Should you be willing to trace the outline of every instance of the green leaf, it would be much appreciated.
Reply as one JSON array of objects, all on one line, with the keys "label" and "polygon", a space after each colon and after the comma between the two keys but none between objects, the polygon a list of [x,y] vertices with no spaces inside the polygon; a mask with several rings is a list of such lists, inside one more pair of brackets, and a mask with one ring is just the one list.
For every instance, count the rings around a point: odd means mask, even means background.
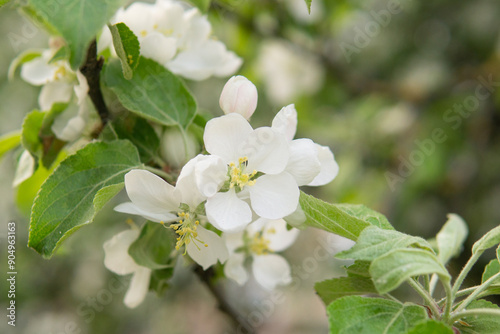
[{"label": "green leaf", "polygon": [[123,23],[118,23],[114,25],[108,25],[112,35],[113,43],[116,52],[121,62],[123,75],[128,80],[132,79],[133,75],[133,70],[138,66],[140,53],[140,45],[138,39],[132,31]]},{"label": "green leaf", "polygon": [[23,122],[22,131],[22,143],[25,149],[29,151],[31,155],[35,158],[40,158],[43,154],[43,147],[39,135],[46,113],[38,110],[34,110],[26,116]]},{"label": "green leaf", "polygon": [[95,212],[99,212],[104,206],[110,200],[120,192],[124,187],[124,182],[120,182],[122,183],[118,183],[107,186],[104,187],[97,192],[93,200],[93,204]]},{"label": "green leaf", "polygon": [[409,303],[403,304],[394,301],[378,298],[366,298],[358,296],[348,296],[336,300],[327,307],[327,311],[329,318],[330,330],[330,334],[350,333],[363,334],[400,334],[407,331],[423,320],[427,319],[427,312],[423,307]]},{"label": "green leaf", "polygon": [[377,293],[372,281],[371,278],[361,277],[340,277],[336,278],[330,279],[316,283],[314,287],[317,293],[326,305],[339,298],[351,295],[363,295]]},{"label": "green leaf", "polygon": [[208,10],[210,6],[211,2],[211,0],[189,0],[193,5],[200,9],[201,12],[206,13]]},{"label": "green leaf", "polygon": [[100,192],[104,188],[124,182],[124,175],[130,170],[141,167],[137,150],[129,141],[120,140],[108,143],[94,141],[64,160],[43,184],[34,202],[31,214],[30,228],[28,246],[33,248],[44,257],[49,258],[60,243],[72,233],[83,225],[91,223],[97,212],[102,207],[104,199],[109,199],[110,193],[118,188],[108,188]]},{"label": "green leaf", "polygon": [[[485,266],[484,271],[482,275],[482,278],[481,283],[483,283],[493,276],[499,273],[500,271],[500,263],[497,259],[493,259]],[[493,283],[494,284],[500,284],[500,278]]]},{"label": "green leaf", "polygon": [[169,288],[169,282],[174,272],[174,268],[167,268],[165,269],[152,271],[150,282],[149,289],[156,292],[158,296],[161,296],[165,291],[165,290]]},{"label": "green leaf", "polygon": [[1,158],[9,151],[15,148],[20,145],[21,139],[21,131],[15,131],[5,134],[0,137],[0,158]]},{"label": "green leaf", "polygon": [[52,57],[49,61],[49,64],[58,61],[63,60],[67,60],[69,57],[70,51],[67,45],[62,45]]},{"label": "green leaf", "polygon": [[453,257],[459,254],[462,248],[464,242],[468,234],[468,228],[466,224],[463,219],[459,216],[455,214],[449,214],[447,222],[445,224],[437,235],[436,238],[438,250],[438,257],[441,262],[445,264]]},{"label": "green leaf", "polygon": [[139,64],[137,67],[131,80],[126,80],[123,76],[120,63],[117,59],[112,61],[104,68],[104,76],[105,82],[116,94],[121,103],[129,110],[143,117],[164,125],[180,125],[183,129],[187,128],[195,116],[197,107],[194,99],[180,79],[163,67],[154,61],[140,56]]},{"label": "green leaf", "polygon": [[152,269],[163,269],[172,267],[172,260],[170,256],[175,247],[176,242],[172,230],[159,223],[151,222],[146,222],[143,226],[140,234],[137,240],[132,243],[128,251],[130,255],[137,264]]},{"label": "green leaf", "polygon": [[311,13],[311,8],[312,0],[305,0],[305,1],[309,14]]},{"label": "green leaf", "polygon": [[10,0],[0,0],[0,7],[1,7],[8,3]]},{"label": "green leaf", "polygon": [[[492,315],[475,315],[462,318],[461,321],[465,322],[467,325],[457,321],[456,326],[462,334],[477,334],[479,333],[484,334],[490,334],[498,333],[500,326],[500,317]],[[474,300],[467,308],[467,310],[483,308],[487,308],[500,310],[499,306],[488,301],[484,300]]]},{"label": "green leaf", "polygon": [[331,204],[325,202],[314,197],[301,192],[299,201],[306,218],[305,224],[309,226],[325,230],[356,241],[361,232],[368,226],[375,225],[385,229],[394,229],[391,225],[385,222],[382,215],[361,205],[347,205],[343,204],[339,205]]},{"label": "green leaf", "polygon": [[24,51],[15,58],[12,61],[9,66],[8,73],[8,79],[11,80],[13,79],[18,68],[25,63],[30,61],[41,56],[43,50],[39,49],[29,49]]},{"label": "green leaf", "polygon": [[131,115],[124,117],[119,117],[108,124],[102,133],[101,138],[108,141],[115,139],[126,139],[132,142],[138,149],[141,161],[145,163],[149,162],[158,156],[158,150],[160,145],[160,141],[153,127],[145,119]]},{"label": "green leaf", "polygon": [[444,323],[432,319],[428,319],[423,322],[419,323],[417,326],[413,327],[410,331],[406,332],[406,334],[454,334],[453,329]]},{"label": "green leaf", "polygon": [[500,243],[500,226],[497,226],[485,234],[482,238],[475,242],[472,248],[472,253],[474,254],[478,252],[482,252],[490,248],[495,246]]},{"label": "green leaf", "polygon": [[355,261],[353,264],[347,267],[344,267],[348,276],[351,277],[366,277],[371,278],[371,276],[369,272],[369,268],[371,264],[371,262],[367,261]]},{"label": "green leaf", "polygon": [[49,23],[53,27],[58,31],[65,40],[70,50],[70,63],[72,68],[76,70],[83,63],[87,49],[90,43],[96,36],[107,22],[124,3],[124,0],[65,0],[64,3],[60,2],[43,0],[28,0],[31,7]]},{"label": "green leaf", "polygon": [[370,266],[370,272],[375,286],[380,294],[387,293],[395,289],[405,281],[415,276],[434,273],[438,274],[441,279],[446,282],[450,281],[450,276],[437,257],[428,251],[417,249],[396,249],[375,259]]},{"label": "green leaf", "polygon": [[371,261],[380,256],[395,249],[403,249],[409,246],[414,245],[432,250],[432,248],[427,241],[421,238],[412,236],[393,230],[383,230],[375,226],[370,226],[362,231],[356,243],[351,249],[338,253],[335,257],[342,259],[349,259]]}]

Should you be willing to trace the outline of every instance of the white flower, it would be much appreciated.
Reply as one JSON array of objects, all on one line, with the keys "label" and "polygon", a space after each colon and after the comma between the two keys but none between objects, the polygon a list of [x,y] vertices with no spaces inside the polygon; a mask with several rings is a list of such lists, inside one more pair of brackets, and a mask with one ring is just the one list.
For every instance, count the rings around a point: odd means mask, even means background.
[{"label": "white flower", "polygon": [[208,198],[205,206],[208,219],[217,228],[222,231],[231,232],[241,230],[252,221],[252,209],[258,216],[270,219],[279,219],[293,212],[297,207],[299,195],[299,189],[293,177],[284,170],[288,162],[289,156],[288,144],[283,135],[269,127],[263,127],[254,130],[248,122],[239,114],[232,113],[210,120],[205,127],[204,139],[206,150],[219,162],[204,170],[205,178],[211,179],[214,185],[224,185],[216,194],[212,186],[209,193],[199,187],[203,182],[198,183],[199,188]]},{"label": "white flower", "polygon": [[180,249],[184,245],[188,255],[205,269],[219,261],[223,263],[227,260],[228,252],[221,238],[215,233],[204,228],[200,223],[205,218],[196,212],[197,206],[206,199],[197,189],[195,178],[195,166],[201,161],[211,160],[210,157],[200,155],[193,159],[184,166],[179,177],[175,188],[156,175],[144,170],[132,170],[125,175],[125,187],[131,202],[120,204],[114,210],[131,214],[140,215],[154,222],[171,223],[170,227],[178,234],[176,249]]},{"label": "white flower", "polygon": [[227,277],[232,279],[241,285],[247,281],[248,276],[244,267],[244,262],[247,256],[252,256],[252,273],[258,283],[265,288],[270,290],[274,289],[277,285],[285,285],[291,283],[291,273],[289,264],[282,256],[275,254],[286,249],[291,246],[298,236],[299,230],[294,228],[287,230],[286,222],[282,219],[276,220],[267,220],[261,218],[249,225],[244,232],[223,235],[230,252],[230,256],[224,267],[224,272]]},{"label": "white flower", "polygon": [[257,89],[253,83],[243,76],[233,76],[226,83],[222,91],[219,102],[221,108],[225,114],[236,113],[241,115],[248,121],[256,109],[258,97]]},{"label": "white flower", "polygon": [[21,77],[29,83],[38,86],[43,85],[38,100],[41,110],[46,111],[50,110],[54,103],[69,103],[76,98],[76,104],[70,104],[66,110],[55,119],[52,129],[59,139],[67,141],[74,141],[80,136],[87,122],[88,114],[90,106],[86,97],[89,89],[86,79],[80,71],[74,72],[70,68],[69,63],[65,60],[50,61],[54,55],[56,50],[52,49],[47,49],[42,52],[41,56],[34,59],[24,64],[21,69]]},{"label": "white flower", "polygon": [[329,147],[319,145],[308,139],[292,139],[295,135],[297,124],[297,112],[294,105],[292,104],[281,109],[272,121],[272,129],[283,134],[289,142],[290,156],[286,169],[295,179],[298,185],[318,186],[327,184],[333,180],[338,174],[339,168]]},{"label": "white flower", "polygon": [[[242,60],[232,52],[227,50],[223,43],[211,38],[211,26],[206,16],[202,15],[197,8],[191,8],[185,2],[170,0],[157,0],[155,4],[136,2],[132,4],[126,9],[120,9],[112,21],[114,23],[123,22],[130,28],[139,39],[142,55],[158,62],[174,73],[193,80],[203,80],[213,75],[218,76],[227,76],[233,73],[241,66]],[[106,26],[99,42],[99,49],[102,50],[112,45],[112,41],[109,30]]]},{"label": "white flower", "polygon": [[116,235],[104,243],[104,250],[105,254],[104,265],[110,270],[119,275],[124,275],[133,274],[130,286],[124,298],[124,304],[130,308],[134,308],[141,304],[145,297],[149,288],[151,273],[151,269],[138,265],[128,253],[128,249],[132,243],[136,240],[139,235],[139,230],[126,230]]}]

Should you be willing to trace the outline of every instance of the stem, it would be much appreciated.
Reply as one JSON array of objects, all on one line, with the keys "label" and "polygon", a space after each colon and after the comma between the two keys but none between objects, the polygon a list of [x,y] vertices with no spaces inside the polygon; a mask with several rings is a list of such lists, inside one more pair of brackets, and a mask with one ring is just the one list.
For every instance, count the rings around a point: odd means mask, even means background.
[{"label": "stem", "polygon": [[174,178],[169,174],[160,169],[149,166],[144,166],[144,169],[149,171],[165,179],[167,182],[172,183],[174,182]]},{"label": "stem", "polygon": [[430,288],[430,284],[429,275],[424,275],[424,286],[425,290],[429,291],[429,292],[432,297],[432,294]]},{"label": "stem", "polygon": [[455,282],[453,286],[452,292],[452,296],[454,300],[456,294],[468,273],[482,254],[482,252],[479,252],[472,255],[460,273]]},{"label": "stem", "polygon": [[217,301],[219,309],[229,317],[232,321],[235,326],[238,330],[244,329],[247,334],[255,334],[255,329],[245,322],[243,318],[226,300],[221,292],[213,283],[213,278],[215,274],[212,267],[205,271],[201,266],[197,265],[194,270],[194,272],[202,282],[203,282],[213,295]]},{"label": "stem", "polygon": [[443,318],[445,322],[449,319],[454,299],[454,295],[452,293],[452,289],[449,281],[447,282],[442,281],[444,287],[446,292],[446,304],[444,313]]},{"label": "stem", "polygon": [[492,284],[499,278],[500,278],[500,272],[491,277],[477,288],[474,292],[469,295],[466,299],[462,301],[455,311],[458,312],[462,311],[463,309],[469,305],[472,301]]},{"label": "stem", "polygon": [[431,295],[431,297],[434,293],[434,291],[438,281],[438,276],[437,274],[433,274],[431,277],[431,279],[429,285],[429,291]]},{"label": "stem", "polygon": [[441,314],[440,310],[438,306],[428,291],[425,290],[421,285],[421,284],[410,278],[406,281],[410,284],[409,285],[413,287],[416,292],[423,298],[426,303],[430,308],[433,314],[438,318]]},{"label": "stem", "polygon": [[478,309],[473,309],[455,313],[450,318],[450,323],[452,323],[458,320],[467,316],[487,315],[491,315],[500,317],[500,310],[496,309],[488,308],[476,308]]},{"label": "stem", "polygon": [[101,120],[103,126],[107,124],[110,114],[104,100],[100,85],[100,72],[102,68],[103,62],[103,57],[97,58],[97,44],[95,38],[91,43],[88,49],[86,58],[85,63],[81,66],[80,70],[87,80],[89,88],[88,94],[90,97],[98,113]]}]

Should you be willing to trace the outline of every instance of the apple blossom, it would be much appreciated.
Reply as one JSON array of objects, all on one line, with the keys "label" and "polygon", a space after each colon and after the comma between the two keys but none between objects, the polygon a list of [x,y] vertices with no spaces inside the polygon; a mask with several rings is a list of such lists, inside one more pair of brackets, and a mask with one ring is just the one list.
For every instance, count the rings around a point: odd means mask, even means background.
[{"label": "apple blossom", "polygon": [[197,155],[197,154],[201,149],[200,144],[194,134],[188,131],[183,135],[179,129],[175,127],[170,127],[165,130],[161,136],[160,149],[160,156],[168,163],[171,168],[179,169],[190,159]]},{"label": "apple blossom", "polygon": [[256,109],[258,97],[257,89],[253,83],[243,76],[238,75],[230,78],[225,85],[222,91],[219,102],[221,108],[225,114],[233,113],[237,113],[241,115],[248,121]]},{"label": "apple blossom", "polygon": [[224,233],[224,238],[230,252],[230,256],[224,267],[224,272],[227,277],[235,280],[238,284],[242,285],[248,280],[248,276],[244,267],[244,261],[249,255],[252,259],[252,273],[258,283],[265,288],[270,290],[274,289],[277,285],[285,285],[291,283],[291,274],[290,267],[285,259],[281,256],[275,253],[280,252],[291,246],[298,236],[299,230],[293,228],[288,231],[286,223],[283,219],[275,220],[269,220],[261,218],[248,225],[245,231],[232,234]]},{"label": "apple blossom", "polygon": [[219,261],[223,263],[227,260],[228,252],[221,238],[215,233],[203,227],[202,223],[205,218],[195,210],[206,198],[197,189],[195,181],[195,165],[201,161],[211,160],[210,157],[199,155],[186,164],[180,174],[175,188],[156,175],[144,170],[132,170],[125,175],[125,187],[131,202],[123,203],[115,207],[116,211],[143,216],[147,219],[164,224],[173,229],[178,236],[176,250],[185,245],[185,251],[191,258],[205,269]]},{"label": "apple blossom", "polygon": [[[192,80],[203,80],[211,76],[227,76],[235,72],[242,65],[242,60],[232,52],[227,50],[223,43],[211,37],[211,25],[206,16],[202,15],[197,8],[192,8],[186,2],[170,0],[157,0],[155,4],[135,2],[125,9],[120,9],[112,20],[112,23],[124,22],[138,38],[142,55],[161,64],[174,73]],[[105,27],[99,42],[99,49],[102,50],[112,45],[111,35],[109,29]]]},{"label": "apple blossom", "polygon": [[138,265],[128,253],[128,249],[133,242],[139,237],[139,230],[127,230],[122,232],[121,232],[105,242],[103,247],[105,254],[104,265],[110,270],[119,275],[124,275],[133,274],[130,286],[124,298],[124,304],[130,308],[134,308],[141,304],[145,297],[149,288],[151,273],[151,269]]}]

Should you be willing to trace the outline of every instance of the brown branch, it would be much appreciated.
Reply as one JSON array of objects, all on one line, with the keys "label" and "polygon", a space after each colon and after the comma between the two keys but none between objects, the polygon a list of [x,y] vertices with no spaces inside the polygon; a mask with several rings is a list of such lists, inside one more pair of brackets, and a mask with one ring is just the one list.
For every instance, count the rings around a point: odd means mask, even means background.
[{"label": "brown branch", "polygon": [[206,286],[214,296],[218,304],[220,311],[224,313],[231,319],[236,330],[235,332],[241,333],[252,334],[256,333],[255,329],[246,322],[244,320],[243,316],[241,315],[227,302],[222,293],[213,283],[213,279],[215,274],[212,268],[210,268],[205,271],[201,266],[197,265],[194,269],[194,272],[198,277]]},{"label": "brown branch", "polygon": [[86,58],[85,63],[81,66],[80,71],[86,78],[89,86],[89,90],[88,94],[90,97],[98,113],[101,120],[103,126],[107,124],[110,116],[109,111],[104,101],[104,100],[100,85],[100,73],[104,62],[103,57],[97,58],[97,44],[95,38],[91,43],[88,49]]}]

